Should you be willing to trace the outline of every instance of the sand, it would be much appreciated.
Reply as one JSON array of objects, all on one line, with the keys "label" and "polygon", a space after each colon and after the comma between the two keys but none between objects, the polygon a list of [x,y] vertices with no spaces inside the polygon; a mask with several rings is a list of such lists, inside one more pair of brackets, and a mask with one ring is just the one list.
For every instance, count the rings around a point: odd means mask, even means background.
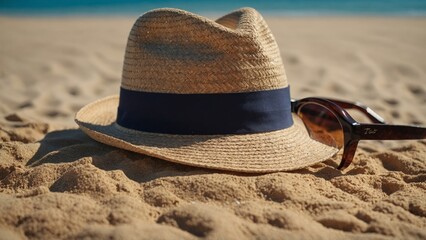
[{"label": "sand", "polygon": [[[333,159],[302,170],[258,175],[239,174],[184,166],[106,146],[92,140],[79,130],[73,120],[75,112],[82,106],[98,98],[118,93],[122,64],[127,36],[134,20],[130,18],[1,18],[0,25],[0,239],[87,239],[91,238],[110,239],[311,239],[426,239],[426,141],[366,141],[361,144],[352,165],[343,172],[336,170],[337,160]],[[374,109],[390,123],[426,125],[426,19],[422,18],[267,18],[268,22],[279,44],[291,86],[293,97],[322,96],[361,101]]]}]

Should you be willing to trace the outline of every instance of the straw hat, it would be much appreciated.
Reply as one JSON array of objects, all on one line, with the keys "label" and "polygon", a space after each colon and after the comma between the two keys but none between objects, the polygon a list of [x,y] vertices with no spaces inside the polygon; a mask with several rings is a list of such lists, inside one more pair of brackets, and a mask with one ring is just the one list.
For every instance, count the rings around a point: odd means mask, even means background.
[{"label": "straw hat", "polygon": [[213,21],[201,16],[178,9],[157,9],[146,13],[137,19],[129,35],[124,62],[121,87],[119,96],[111,96],[86,105],[76,115],[76,122],[84,132],[97,141],[120,148],[174,162],[200,167],[245,172],[271,172],[303,168],[325,160],[336,153],[337,149],[320,143],[310,138],[304,127],[293,120],[290,104],[289,87],[277,43],[263,18],[255,9],[243,8]]}]

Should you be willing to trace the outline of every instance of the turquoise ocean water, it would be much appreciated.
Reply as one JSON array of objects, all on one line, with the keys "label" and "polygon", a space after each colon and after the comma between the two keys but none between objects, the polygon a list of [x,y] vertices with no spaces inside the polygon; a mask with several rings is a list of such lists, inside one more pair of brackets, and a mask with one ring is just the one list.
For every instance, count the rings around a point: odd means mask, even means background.
[{"label": "turquoise ocean water", "polygon": [[187,0],[175,1],[167,0],[163,1],[153,0],[0,0],[0,14],[3,15],[138,15],[153,8],[166,7],[175,7],[202,14],[212,14],[228,12],[235,9],[246,6],[254,7],[264,14],[275,15],[287,15],[291,16],[298,15],[310,15],[314,16],[321,15],[380,15],[403,16],[426,16],[426,0],[319,0],[267,0],[259,1],[249,0],[245,1],[237,0],[214,0],[205,1]]}]

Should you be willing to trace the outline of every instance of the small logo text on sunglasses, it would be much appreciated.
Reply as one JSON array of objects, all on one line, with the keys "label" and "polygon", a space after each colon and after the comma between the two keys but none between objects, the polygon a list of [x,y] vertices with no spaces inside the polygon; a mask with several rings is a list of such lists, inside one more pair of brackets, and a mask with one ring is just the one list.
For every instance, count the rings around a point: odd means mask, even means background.
[{"label": "small logo text on sunglasses", "polygon": [[365,128],[364,131],[364,135],[372,135],[377,133],[378,131],[378,129],[370,128]]}]

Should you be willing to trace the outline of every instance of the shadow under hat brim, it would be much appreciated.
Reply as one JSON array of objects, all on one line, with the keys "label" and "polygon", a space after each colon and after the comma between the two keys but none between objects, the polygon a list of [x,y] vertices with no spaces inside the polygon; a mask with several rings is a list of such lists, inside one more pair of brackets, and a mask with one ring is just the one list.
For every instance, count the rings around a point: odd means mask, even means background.
[{"label": "shadow under hat brim", "polygon": [[178,163],[199,167],[242,172],[263,173],[300,169],[326,160],[338,152],[338,149],[318,142],[310,138],[304,127],[297,124],[282,130],[262,133],[229,135],[178,135],[143,132],[125,128],[115,123],[119,100],[119,96],[111,96],[91,103],[82,108],[76,115],[75,121],[85,133],[95,140],[108,145]]}]

